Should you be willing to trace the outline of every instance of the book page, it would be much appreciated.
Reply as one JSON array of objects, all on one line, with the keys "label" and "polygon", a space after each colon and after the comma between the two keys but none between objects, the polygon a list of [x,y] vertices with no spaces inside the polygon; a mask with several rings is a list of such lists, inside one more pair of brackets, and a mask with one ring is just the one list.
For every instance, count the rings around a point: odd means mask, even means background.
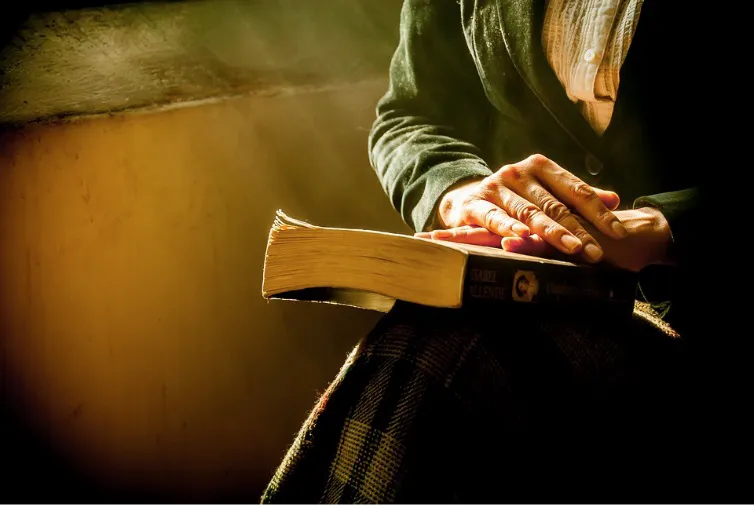
[{"label": "book page", "polygon": [[[554,264],[573,267],[583,266],[572,262],[532,256],[509,252],[501,248],[436,240],[414,237],[413,235],[392,233],[373,230],[360,230],[354,229],[350,231],[361,231],[401,237],[418,241],[423,241],[461,251],[466,253],[492,257],[506,258],[515,260],[532,261],[540,263]],[[292,218],[284,213],[282,210],[277,210],[277,218],[282,224],[297,226],[307,228],[323,228],[303,221]]]},{"label": "book page", "polygon": [[[492,257],[507,258],[515,260],[532,261],[543,263],[577,267],[582,266],[575,263],[547,258],[543,258],[515,253],[507,251],[501,248],[459,243],[444,241],[432,240],[433,243],[438,243],[473,254]],[[428,239],[419,239],[422,240],[430,240]]]}]

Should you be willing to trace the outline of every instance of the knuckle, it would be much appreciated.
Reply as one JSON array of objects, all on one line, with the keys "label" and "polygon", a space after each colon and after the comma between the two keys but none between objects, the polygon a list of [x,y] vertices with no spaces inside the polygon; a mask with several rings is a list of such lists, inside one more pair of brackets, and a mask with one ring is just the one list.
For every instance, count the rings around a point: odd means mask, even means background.
[{"label": "knuckle", "polygon": [[540,214],[542,213],[541,209],[529,202],[522,202],[515,206],[515,210],[514,214],[519,221],[526,223],[530,223],[534,219]]},{"label": "knuckle", "polygon": [[505,184],[499,179],[498,173],[494,173],[483,180],[477,187],[474,193],[477,198],[487,199],[499,192],[500,188]]},{"label": "knuckle", "polygon": [[593,201],[594,199],[598,198],[597,194],[591,186],[586,183],[582,181],[579,181],[574,183],[571,187],[571,193],[577,200],[581,200],[587,202]]},{"label": "knuckle", "polygon": [[583,244],[592,243],[596,244],[597,242],[583,227],[579,226],[571,230],[570,230],[572,234],[578,238]]},{"label": "knuckle", "polygon": [[461,206],[463,209],[463,214],[467,215],[471,212],[473,212],[474,207],[483,201],[488,200],[486,192],[480,188],[474,191],[468,193],[464,195],[461,199]]},{"label": "knuckle", "polygon": [[498,185],[499,184],[496,179],[496,173],[492,173],[494,174],[489,175],[482,180],[480,182],[476,189],[479,191],[485,191],[489,189]]},{"label": "knuckle", "polygon": [[541,208],[543,204],[553,197],[552,195],[540,185],[534,184],[528,188],[529,196],[528,200]]},{"label": "knuckle", "polygon": [[505,218],[504,218],[500,224],[500,228],[505,230],[509,232],[514,232],[514,228],[513,227],[517,222],[517,221],[511,218],[507,217]]},{"label": "knuckle", "polygon": [[557,222],[561,223],[571,217],[571,214],[568,208],[561,202],[552,198],[548,198],[543,203],[541,207],[543,212],[552,219]]},{"label": "knuckle", "polygon": [[553,236],[560,232],[562,228],[561,226],[554,222],[548,222],[543,228],[543,235],[546,236]]},{"label": "knuckle", "polygon": [[600,210],[597,214],[597,218],[598,220],[608,224],[612,223],[616,218],[615,218],[613,213],[608,209],[603,209],[605,210]]},{"label": "knuckle", "polygon": [[500,221],[499,216],[499,212],[495,208],[491,208],[487,211],[486,211],[483,217],[483,224],[485,228],[490,229],[494,229],[497,223]]},{"label": "knuckle", "polygon": [[486,185],[480,188],[474,196],[474,200],[492,201],[496,194],[499,193],[499,183],[494,185]]},{"label": "knuckle", "polygon": [[467,209],[475,203],[473,202],[479,201],[477,200],[484,199],[482,194],[470,193],[466,195],[465,195],[461,201],[462,205]]},{"label": "knuckle", "polygon": [[469,202],[463,206],[460,213],[459,218],[457,222],[447,223],[452,226],[456,226],[462,223],[467,223],[472,222],[474,213],[474,207],[473,202]]},{"label": "knuckle", "polygon": [[531,165],[532,167],[537,168],[547,165],[551,163],[550,159],[545,156],[541,154],[531,154],[526,160],[527,164]]},{"label": "knuckle", "polygon": [[516,164],[512,164],[508,165],[505,165],[498,170],[498,174],[500,179],[504,181],[514,181],[520,178],[522,174],[522,171],[520,166]]}]

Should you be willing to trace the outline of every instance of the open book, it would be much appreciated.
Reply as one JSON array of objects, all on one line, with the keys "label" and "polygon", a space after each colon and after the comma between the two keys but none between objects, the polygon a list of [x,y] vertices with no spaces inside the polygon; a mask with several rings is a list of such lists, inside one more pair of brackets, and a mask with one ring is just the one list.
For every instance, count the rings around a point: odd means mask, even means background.
[{"label": "open book", "polygon": [[518,304],[522,306],[576,307],[591,310],[609,310],[630,314],[633,309],[638,277],[634,272],[600,265],[594,266],[511,253],[498,248],[444,242],[379,231],[316,226],[290,217],[278,210],[269,235],[264,265],[262,295],[266,298],[328,302],[382,311],[388,311],[396,300],[437,307],[494,307],[500,304]]}]

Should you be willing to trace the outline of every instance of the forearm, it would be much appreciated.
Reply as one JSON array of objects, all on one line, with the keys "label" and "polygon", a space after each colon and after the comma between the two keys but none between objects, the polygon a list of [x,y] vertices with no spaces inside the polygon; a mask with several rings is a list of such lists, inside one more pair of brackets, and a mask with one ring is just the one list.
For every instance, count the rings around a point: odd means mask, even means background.
[{"label": "forearm", "polygon": [[442,195],[460,182],[471,179],[484,177],[492,173],[482,158],[473,153],[474,147],[446,136],[436,135],[440,128],[424,125],[419,133],[413,133],[411,128],[396,128],[380,138],[380,142],[374,147],[375,159],[373,164],[380,180],[393,205],[401,214],[405,222],[416,231],[425,231],[438,227],[438,206]]},{"label": "forearm", "polygon": [[405,0],[401,17],[401,37],[390,67],[390,88],[377,105],[377,116],[369,136],[370,160],[383,187],[393,205],[409,225],[417,231],[427,230],[433,224],[439,198],[450,187],[468,177],[483,177],[492,173],[484,158],[482,141],[487,123],[485,96],[461,30],[459,5],[453,0]]}]

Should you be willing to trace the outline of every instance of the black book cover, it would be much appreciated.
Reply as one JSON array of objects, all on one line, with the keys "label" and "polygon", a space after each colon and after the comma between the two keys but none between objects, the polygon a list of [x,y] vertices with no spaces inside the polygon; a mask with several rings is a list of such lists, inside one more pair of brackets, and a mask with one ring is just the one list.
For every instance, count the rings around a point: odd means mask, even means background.
[{"label": "black book cover", "polygon": [[575,309],[598,310],[630,314],[633,310],[639,276],[633,272],[604,266],[569,266],[537,261],[508,261],[493,257],[470,254],[466,268],[463,297],[463,307],[491,306],[512,302],[518,303],[522,306]]}]

